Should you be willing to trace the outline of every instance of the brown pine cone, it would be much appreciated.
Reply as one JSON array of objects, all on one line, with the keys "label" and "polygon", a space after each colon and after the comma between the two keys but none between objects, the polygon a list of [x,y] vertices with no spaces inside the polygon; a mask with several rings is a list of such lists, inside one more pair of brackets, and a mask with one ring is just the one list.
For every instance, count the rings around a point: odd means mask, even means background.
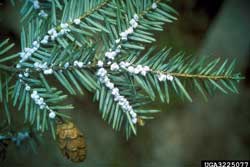
[{"label": "brown pine cone", "polygon": [[85,160],[86,156],[86,146],[85,139],[83,135],[75,125],[71,122],[66,122],[64,123],[58,123],[57,126],[57,131],[58,141],[59,147],[63,155],[67,158],[74,162],[81,162]]}]

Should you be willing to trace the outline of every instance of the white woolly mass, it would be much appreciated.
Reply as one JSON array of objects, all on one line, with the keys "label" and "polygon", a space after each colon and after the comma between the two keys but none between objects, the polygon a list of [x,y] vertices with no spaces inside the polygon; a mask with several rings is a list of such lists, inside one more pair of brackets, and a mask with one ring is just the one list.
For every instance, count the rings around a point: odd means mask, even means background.
[{"label": "white woolly mass", "polygon": [[131,19],[130,22],[129,22],[132,27],[132,28],[136,28],[138,25],[137,21],[135,19]]},{"label": "white woolly mass", "polygon": [[174,77],[172,75],[168,74],[167,75],[167,80],[172,81],[173,81]]},{"label": "white woolly mass", "polygon": [[152,9],[156,9],[157,7],[157,3],[153,3],[151,7]]},{"label": "white woolly mass", "polygon": [[[139,17],[137,14],[134,14],[133,18],[129,21],[130,27],[129,27],[124,31],[119,34],[120,36],[121,37],[117,39],[116,38],[115,43],[118,44],[122,41],[120,40],[127,41],[128,39],[128,35],[130,35],[134,33],[135,27],[136,29],[138,25]],[[113,50],[111,50],[105,53],[105,56],[107,59],[114,60],[117,55],[121,52],[121,45],[119,45]]]},{"label": "white woolly mass", "polygon": [[26,83],[25,89],[26,91],[30,91],[31,89],[31,87],[27,84]]},{"label": "white woolly mass", "polygon": [[119,66],[117,63],[113,63],[110,67],[110,70],[113,71],[119,70],[120,67]]},{"label": "white woolly mass", "polygon": [[47,44],[48,43],[49,37],[48,35],[45,35],[43,39],[41,40],[41,44]]},{"label": "white woolly mass", "polygon": [[[47,62],[35,62],[33,65],[36,70],[38,71],[42,70],[40,71],[43,71],[44,74],[47,75],[53,74],[53,70],[52,67],[53,65],[49,67],[47,64]],[[83,63],[84,62],[78,61],[77,60],[73,62],[73,66],[78,68],[82,68],[86,65]],[[69,64],[71,63],[67,62],[63,65],[64,69],[66,69],[71,65]],[[61,65],[63,64],[59,64],[59,67],[63,66]]]},{"label": "white woolly mass", "polygon": [[63,30],[64,29],[68,28],[69,24],[68,26],[68,23],[61,23],[60,26]]},{"label": "white woolly mass", "polygon": [[84,63],[79,61],[74,61],[74,66],[80,68],[82,68],[84,65]]},{"label": "white woolly mass", "polygon": [[44,72],[45,75],[53,74],[53,69],[49,68],[50,69],[45,69]]},{"label": "white woolly mass", "polygon": [[119,39],[115,40],[116,45],[117,44],[121,42],[120,41],[122,40]]},{"label": "white woolly mass", "polygon": [[40,45],[38,41],[33,41],[33,43],[32,43],[34,50],[36,48],[37,50],[40,46]]},{"label": "white woolly mass", "polygon": [[24,72],[24,75],[26,78],[29,77],[29,73],[28,72]]},{"label": "white woolly mass", "polygon": [[21,68],[21,65],[18,63],[16,66],[17,69]]},{"label": "white woolly mass", "polygon": [[104,68],[100,68],[97,72],[97,76],[101,77],[102,79],[105,75],[106,77],[107,72]]},{"label": "white woolly mass", "polygon": [[[69,24],[67,23],[62,23],[60,24],[60,28],[61,28],[59,32],[56,32],[58,31],[54,28],[50,28],[52,29],[48,30],[48,34],[51,40],[53,41],[58,37],[63,35],[66,34],[66,33],[72,31],[68,28],[69,26]],[[47,41],[48,43],[48,39],[47,38],[43,41],[45,45]]]},{"label": "white woolly mass", "polygon": [[42,63],[36,62],[35,62],[33,66],[37,69],[35,70],[43,69],[44,70],[48,68],[47,63],[47,62]]},{"label": "white woolly mass", "polygon": [[39,9],[40,8],[40,4],[38,0],[34,0],[33,3],[34,10],[35,9]]},{"label": "white woolly mass", "polygon": [[81,21],[78,17],[76,20],[75,18],[73,22],[75,23],[73,24],[79,25]]},{"label": "white woolly mass", "polygon": [[53,111],[52,110],[49,114],[49,118],[54,119],[56,117],[56,113]]},{"label": "white woolly mass", "polygon": [[[99,68],[96,75],[99,77],[99,81],[105,85],[111,92],[111,93],[114,97],[114,101],[118,102],[118,105],[122,108],[124,112],[128,112],[130,115],[132,119],[132,121],[135,125],[137,122],[137,115],[134,111],[132,107],[129,103],[127,99],[124,96],[120,95],[119,90],[118,88],[114,86],[114,85],[110,80],[107,75],[107,71],[103,68]],[[116,68],[120,66],[114,62],[111,66],[113,65],[113,68]]]},{"label": "white woolly mass", "polygon": [[[133,18],[129,21],[129,25],[130,23],[131,27],[129,27],[124,31],[120,33],[120,35],[121,39],[126,41],[128,37],[128,35],[129,35],[133,33],[135,28],[137,28],[138,24],[137,22],[139,18],[137,14],[136,15],[135,13],[134,18]],[[120,39],[118,39],[117,38],[116,43],[119,43],[120,41]]]},{"label": "white woolly mass", "polygon": [[46,18],[48,17],[48,15],[44,10],[40,10],[41,11],[37,14],[41,17]]},{"label": "white woolly mass", "polygon": [[[31,94],[31,97],[39,107],[41,109],[48,109],[46,110],[50,111],[49,117],[51,118],[55,118],[56,114],[55,113],[52,109],[50,109],[46,103],[45,104],[44,98],[43,98],[39,95],[37,91],[33,90]],[[31,88],[30,87],[27,83],[26,85],[26,88],[24,88],[28,91],[30,91]],[[51,113],[54,113],[54,114],[50,116]]]},{"label": "white woolly mass", "polygon": [[65,70],[66,69],[70,66],[69,62],[66,62],[64,65]]},{"label": "white woolly mass", "polygon": [[165,74],[159,74],[158,76],[158,80],[161,81],[166,81],[167,77]]},{"label": "white woolly mass", "polygon": [[150,70],[151,69],[147,66],[138,65],[133,69],[135,70],[130,73],[136,74],[140,74],[144,76],[146,76],[146,75]]},{"label": "white woolly mass", "polygon": [[20,58],[21,58],[19,62],[21,63],[27,60],[33,53],[39,49],[40,45],[37,41],[34,41],[33,43],[33,47],[31,48],[24,48],[24,51],[19,53]]},{"label": "white woolly mass", "polygon": [[[45,108],[51,112],[52,111],[45,102],[43,98],[40,96],[36,90],[33,90],[31,94],[30,95],[30,96],[39,107],[41,109],[45,109]],[[25,84],[25,91],[30,92],[31,90],[31,86],[29,84],[25,83],[23,79],[29,77],[29,70],[30,69],[26,68],[24,73],[19,73],[18,76],[20,78],[20,82],[23,84]],[[38,67],[47,67],[47,64],[46,63],[42,64],[40,63],[36,63],[34,64]],[[43,72],[45,73],[49,73],[48,74],[53,72],[53,71],[51,72],[51,69],[47,69]],[[36,42],[33,43],[36,44]]]},{"label": "white woolly mass", "polygon": [[97,64],[98,67],[103,67],[104,64],[103,61],[99,60]]},{"label": "white woolly mass", "polygon": [[49,29],[47,33],[51,36],[57,34],[57,32],[55,28],[51,28],[50,31]]},{"label": "white woolly mass", "polygon": [[115,51],[118,55],[121,51],[121,45],[118,45]]},{"label": "white woolly mass", "polygon": [[128,62],[121,61],[119,64],[122,68],[126,68],[132,64]]},{"label": "white woolly mass", "polygon": [[126,31],[127,34],[132,34],[134,32],[133,27],[129,27]]},{"label": "white woolly mass", "polygon": [[122,40],[127,40],[127,37],[128,35],[126,31],[125,32],[121,32],[120,35]]},{"label": "white woolly mass", "polygon": [[[147,76],[145,75],[150,71],[152,70],[147,66],[137,65],[131,65],[131,63],[122,61],[118,64],[117,63],[113,63],[110,67],[111,71],[116,71],[120,69],[121,68],[127,71],[131,74],[137,74],[135,75],[139,74],[143,76]],[[174,77],[172,75],[168,74],[162,74],[162,73],[157,75],[159,81],[167,81],[165,80],[173,81]]]},{"label": "white woolly mass", "polygon": [[134,20],[138,22],[139,20],[139,16],[136,14],[135,13],[133,17],[134,19]]},{"label": "white woolly mass", "polygon": [[168,74],[158,74],[158,80],[161,81],[167,81],[165,80],[173,81],[174,77],[172,75]]},{"label": "white woolly mass", "polygon": [[31,95],[31,97],[35,102],[38,106],[39,104],[40,109],[44,109],[46,107],[46,103],[45,103],[43,98],[41,97],[40,96],[37,92],[38,91],[33,91]]},{"label": "white woolly mass", "polygon": [[49,75],[53,73],[53,69],[48,67],[47,62],[42,63],[36,62],[35,62],[33,66],[34,66],[35,69],[39,71],[40,70],[42,70],[45,75]]},{"label": "white woolly mass", "polygon": [[114,60],[114,59],[117,55],[118,53],[115,51],[110,51],[105,53],[105,57],[107,57],[109,59]]},{"label": "white woolly mass", "polygon": [[151,69],[147,66],[137,65],[131,65],[131,63],[127,62],[123,62],[123,61],[119,63],[119,67],[121,67],[121,68],[126,70],[127,71],[132,74],[139,74],[145,76],[146,76],[146,75],[150,70]]}]

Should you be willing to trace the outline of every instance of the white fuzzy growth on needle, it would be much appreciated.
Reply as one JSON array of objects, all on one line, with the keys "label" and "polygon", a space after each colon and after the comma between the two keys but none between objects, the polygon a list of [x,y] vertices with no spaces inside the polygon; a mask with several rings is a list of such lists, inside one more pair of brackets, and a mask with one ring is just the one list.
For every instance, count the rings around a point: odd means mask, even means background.
[{"label": "white fuzzy growth on needle", "polygon": [[26,91],[30,91],[31,87],[27,84],[26,83],[25,89]]},{"label": "white fuzzy growth on needle", "polygon": [[97,64],[98,67],[103,67],[104,64],[103,61],[99,60]]},{"label": "white fuzzy growth on needle", "polygon": [[[54,111],[51,109],[49,107],[45,102],[43,97],[40,96],[36,90],[33,90],[30,96],[32,96],[30,97],[34,100],[35,104],[36,104],[38,105],[40,109],[48,109],[46,110],[50,111],[50,113],[54,113],[55,115],[52,114],[51,117],[49,113],[49,116],[51,118],[55,118],[56,115]],[[27,84],[25,84],[25,89],[28,93],[31,89],[31,87]]]},{"label": "white fuzzy growth on needle", "polygon": [[135,13],[133,17],[134,19],[134,20],[138,22],[139,20],[139,16],[136,14]]},{"label": "white fuzzy growth on needle", "polygon": [[69,62],[67,62],[64,64],[64,68],[67,69],[69,66],[70,65]]},{"label": "white fuzzy growth on needle", "polygon": [[74,23],[77,25],[78,25],[82,22],[81,21],[78,17],[77,19],[74,19]]},{"label": "white fuzzy growth on needle", "polygon": [[[110,80],[107,75],[107,71],[103,68],[99,68],[97,72],[97,76],[99,77],[100,82],[104,84],[111,92],[111,93],[114,97],[114,100],[118,102],[118,105],[122,108],[124,112],[128,112],[130,115],[132,119],[132,121],[135,125],[137,122],[137,115],[134,111],[132,107],[129,103],[127,99],[123,96],[120,95],[120,92],[118,88],[114,86],[114,85]],[[110,68],[117,69],[119,68],[119,65],[117,63],[113,63]]]},{"label": "white fuzzy growth on needle", "polygon": [[121,31],[120,36],[122,40],[127,40],[128,33],[125,31],[126,32],[122,32]]},{"label": "white fuzzy growth on needle", "polygon": [[129,73],[134,74],[140,74],[144,76],[146,76],[146,75],[150,70],[151,69],[147,66],[137,65],[133,65],[133,66],[128,62],[123,62],[123,61],[119,63],[120,67],[128,71]]},{"label": "white fuzzy growth on needle", "polygon": [[40,8],[40,4],[38,0],[34,0],[33,3],[34,10],[35,9],[39,9]]},{"label": "white fuzzy growth on needle", "polygon": [[44,70],[44,74],[47,75],[49,75],[53,73],[53,69],[49,68],[51,69],[48,69]]},{"label": "white fuzzy growth on needle", "polygon": [[165,74],[159,74],[158,76],[158,80],[161,81],[166,81],[167,77]]},{"label": "white fuzzy growth on needle", "polygon": [[139,25],[138,24],[136,20],[135,19],[131,19],[129,22],[132,27],[135,28]]},{"label": "white fuzzy growth on needle", "polygon": [[156,9],[157,7],[157,3],[153,3],[151,7],[152,9]]},{"label": "white fuzzy growth on needle", "polygon": [[173,81],[174,77],[172,75],[168,74],[167,75],[167,80],[172,81]]},{"label": "white fuzzy growth on needle", "polygon": [[57,114],[53,111],[52,110],[49,114],[49,118],[54,119],[55,119],[56,115]]},{"label": "white fuzzy growth on needle", "polygon": [[43,18],[47,18],[48,16],[48,15],[44,10],[40,10],[39,14],[38,15]]},{"label": "white fuzzy growth on needle", "polygon": [[113,71],[119,70],[120,67],[119,66],[117,63],[113,63],[110,67],[110,70]]}]

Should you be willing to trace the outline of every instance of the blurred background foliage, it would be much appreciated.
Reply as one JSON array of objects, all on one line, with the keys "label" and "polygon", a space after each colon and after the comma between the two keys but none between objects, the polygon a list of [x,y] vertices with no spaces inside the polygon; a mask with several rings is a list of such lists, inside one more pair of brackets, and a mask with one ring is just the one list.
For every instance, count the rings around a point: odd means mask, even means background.
[{"label": "blurred background foliage", "polygon": [[[249,111],[250,91],[250,82],[249,78],[250,72],[250,24],[249,20],[250,12],[250,0],[213,0],[209,1],[199,0],[174,0],[172,4],[179,12],[179,20],[173,24],[165,26],[165,31],[157,35],[157,45],[172,47],[174,52],[181,51],[185,51],[187,55],[200,56],[210,56],[212,59],[217,57],[226,58],[237,58],[238,63],[236,69],[237,71],[241,71],[246,78],[240,85],[240,94],[229,94],[228,96],[217,94],[206,102],[199,96],[195,96],[193,103],[184,102],[177,98],[172,97],[172,103],[168,105],[158,103],[153,107],[160,108],[163,112],[157,115],[155,120],[146,122],[145,126],[139,129],[138,136],[126,141],[125,137],[120,133],[116,133],[102,120],[97,111],[98,107],[91,100],[91,95],[87,95],[83,97],[70,97],[68,100],[77,107],[71,114],[75,123],[84,133],[86,137],[88,148],[88,154],[85,163],[75,164],[65,159],[57,147],[56,143],[49,135],[45,136],[43,142],[36,147],[35,151],[30,151],[25,148],[12,145],[8,146],[7,159],[0,166],[3,167],[28,167],[34,166],[38,167],[42,166],[53,167],[57,166],[61,167],[90,166],[134,166],[138,167],[151,166],[199,166],[201,160],[208,159],[249,159],[250,155],[250,115]],[[0,1],[0,38],[9,37],[16,43],[16,50],[19,51],[19,41],[18,12],[7,1]],[[17,121],[16,125],[17,129],[21,125],[17,116]]]}]

